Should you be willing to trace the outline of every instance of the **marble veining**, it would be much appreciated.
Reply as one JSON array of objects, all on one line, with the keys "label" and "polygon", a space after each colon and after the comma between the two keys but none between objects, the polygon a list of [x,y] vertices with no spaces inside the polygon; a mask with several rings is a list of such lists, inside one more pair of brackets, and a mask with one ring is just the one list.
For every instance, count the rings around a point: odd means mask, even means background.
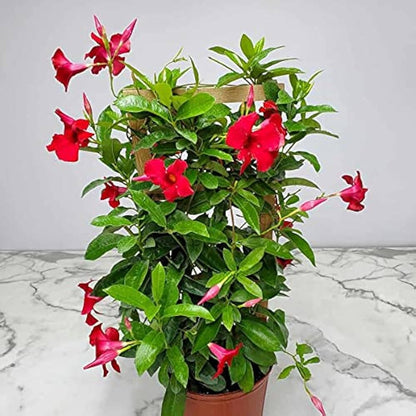
[{"label": "marble veining", "polygon": [[[291,266],[286,275],[292,291],[289,298],[277,298],[272,305],[286,310],[292,342],[308,342],[316,348],[322,362],[314,366],[310,389],[324,401],[328,416],[416,416],[416,248],[363,248],[359,249],[316,249],[317,268],[305,262]],[[105,380],[99,368],[83,372],[82,366],[94,357],[87,341],[89,330],[79,313],[83,295],[77,283],[100,278],[119,257],[114,253],[96,262],[85,261],[79,252],[0,252],[0,415],[53,416],[104,416],[116,414],[120,416],[159,416],[163,391],[155,377],[137,377],[131,361],[119,359],[123,374],[111,373]],[[264,416],[311,416],[317,414],[304,393],[302,384],[294,373],[288,380],[276,381],[278,367],[270,378]],[[107,299],[100,304],[101,319],[108,325],[115,324],[117,317],[117,304]],[[279,368],[289,363],[286,357],[280,357]]]}]

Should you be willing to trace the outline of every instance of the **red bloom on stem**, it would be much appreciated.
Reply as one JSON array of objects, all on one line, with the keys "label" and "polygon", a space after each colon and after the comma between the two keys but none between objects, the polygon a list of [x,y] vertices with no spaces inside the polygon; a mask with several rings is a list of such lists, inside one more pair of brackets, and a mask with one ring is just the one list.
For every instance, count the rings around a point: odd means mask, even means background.
[{"label": "red bloom on stem", "polygon": [[89,126],[88,120],[82,119],[76,120],[60,111],[62,110],[56,109],[56,113],[64,124],[64,134],[55,134],[52,139],[52,141],[47,147],[47,151],[55,151],[58,158],[63,161],[74,162],[78,160],[80,147],[85,147],[88,145],[89,139],[93,134],[86,131]]},{"label": "red bloom on stem", "polygon": [[278,113],[278,108],[274,101],[268,100],[266,101],[264,101],[263,106],[258,110],[262,113],[263,113],[264,118],[270,118],[271,115],[277,113]]},{"label": "red bloom on stem", "polygon": [[94,309],[95,304],[99,302],[104,298],[92,295],[93,289],[89,286],[92,281],[85,283],[80,283],[78,286],[85,292],[84,299],[83,307],[80,315],[87,315],[86,319],[86,323],[91,326],[98,322],[96,318],[92,315],[92,311],[96,311]]},{"label": "red bloom on stem", "polygon": [[156,158],[146,162],[144,170],[145,175],[140,177],[133,178],[134,181],[149,181],[156,185],[160,186],[167,200],[172,202],[178,198],[190,196],[194,193],[189,181],[183,174],[187,167],[188,166],[186,162],[181,160],[176,160],[167,168],[165,167],[164,160],[160,158]]},{"label": "red bloom on stem", "polygon": [[109,199],[109,204],[112,208],[116,208],[120,205],[120,201],[116,198],[123,194],[127,191],[127,187],[122,187],[115,185],[111,182],[106,182],[105,185],[104,183],[105,187],[102,191],[101,194],[101,200]]},{"label": "red bloom on stem", "polygon": [[317,397],[313,395],[310,395],[312,403],[321,414],[322,416],[326,416],[326,412],[325,411],[322,403],[320,399]]},{"label": "red bloom on stem", "polygon": [[104,68],[108,66],[110,67],[113,75],[117,76],[125,67],[124,63],[125,59],[122,55],[129,52],[131,47],[130,38],[134,29],[137,19],[129,24],[122,34],[115,34],[108,40],[105,29],[96,16],[94,16],[95,24],[98,34],[98,35],[92,32],[91,37],[98,45],[93,47],[85,56],[93,59],[92,73],[97,74]]},{"label": "red bloom on stem", "polygon": [[360,203],[364,200],[366,192],[369,190],[363,187],[363,185],[359,171],[357,171],[357,175],[354,179],[349,175],[344,175],[342,178],[351,186],[339,192],[339,194],[343,201],[349,203],[347,207],[348,210],[357,211],[361,211],[365,207]]},{"label": "red bloom on stem", "polygon": [[258,113],[253,113],[240,117],[235,124],[231,126],[227,134],[226,141],[227,145],[239,151],[237,158],[243,162],[240,172],[241,175],[254,158],[257,162],[257,169],[262,172],[267,171],[272,165],[278,155],[278,150],[284,145],[285,139],[285,134],[284,129],[280,130],[270,119],[264,121],[257,130],[252,131],[255,123],[259,118]]},{"label": "red bloom on stem", "polygon": [[58,48],[55,52],[51,59],[53,66],[56,71],[56,75],[55,78],[64,85],[66,91],[67,91],[69,83],[72,77],[79,73],[85,71],[89,66],[85,64],[81,64],[73,63],[67,59],[61,49]]},{"label": "red bloom on stem", "polygon": [[108,327],[104,333],[101,327],[102,323],[93,328],[90,334],[90,345],[96,347],[96,359],[92,362],[86,365],[83,369],[88,369],[97,366],[102,365],[103,369],[103,376],[107,377],[108,371],[106,364],[110,362],[115,371],[120,372],[120,368],[116,360],[121,351],[127,344],[119,340],[119,333],[116,328]]},{"label": "red bloom on stem", "polygon": [[327,200],[327,198],[318,198],[320,199],[311,200],[306,202],[302,204],[301,205],[299,208],[300,211],[304,211],[305,212],[310,210],[314,208]]},{"label": "red bloom on stem", "polygon": [[254,96],[254,89],[253,85],[250,85],[249,93],[247,99],[246,105],[248,109],[250,109],[254,103],[255,99]]},{"label": "red bloom on stem", "polygon": [[212,379],[214,379],[221,375],[224,369],[225,365],[231,366],[233,358],[238,355],[239,351],[243,345],[242,343],[238,344],[234,349],[229,350],[224,348],[217,344],[213,343],[208,343],[208,347],[213,355],[217,358],[219,362],[218,365],[217,370]]},{"label": "red bloom on stem", "polygon": [[279,265],[283,271],[288,265],[292,264],[293,260],[294,259],[285,259],[277,257],[276,260]]},{"label": "red bloom on stem", "polygon": [[293,228],[293,222],[291,221],[284,220],[281,226],[280,227],[281,230],[285,228]]}]

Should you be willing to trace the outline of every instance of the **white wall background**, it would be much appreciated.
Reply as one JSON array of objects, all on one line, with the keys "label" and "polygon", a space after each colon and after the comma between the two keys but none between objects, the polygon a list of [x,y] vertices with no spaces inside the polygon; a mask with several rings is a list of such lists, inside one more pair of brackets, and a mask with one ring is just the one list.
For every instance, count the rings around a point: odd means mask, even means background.
[{"label": "white wall background", "polygon": [[[149,1],[135,0],[73,0],[66,2],[51,0],[23,0],[12,2],[1,0],[0,51],[0,114],[1,120],[0,249],[81,249],[98,231],[88,223],[95,216],[107,211],[108,203],[99,201],[99,192],[93,192],[81,201],[80,192],[86,183],[107,173],[92,155],[82,153],[80,162],[73,164],[60,162],[44,149],[53,134],[61,131],[61,124],[54,114],[56,106],[74,116],[81,115],[81,92],[86,91],[97,114],[111,98],[104,73],[96,77],[86,72],[73,79],[67,95],[55,80],[49,57],[59,45],[71,60],[79,61],[92,44],[89,34],[93,27],[92,14],[98,14],[110,33],[121,31],[136,15],[139,21],[132,39],[133,49],[128,60],[149,75],[159,69],[181,46],[195,59],[205,82],[213,82],[221,70],[207,59],[207,48],[219,43],[236,49],[241,33],[245,32],[256,39],[265,35],[269,45],[286,44],[286,56],[301,57],[299,65],[309,73],[322,68],[327,69],[318,80],[313,98],[316,104],[330,103],[339,110],[339,114],[326,116],[326,127],[340,134],[340,141],[314,136],[305,141],[304,149],[318,153],[324,167],[318,176],[308,169],[311,178],[318,181],[327,192],[343,188],[340,176],[360,169],[369,191],[365,209],[361,214],[345,211],[345,204],[338,200],[329,202],[316,209],[304,229],[305,234],[315,246],[416,245],[416,218],[415,167],[416,139],[414,131],[415,110],[416,38],[416,2],[412,0],[387,1],[383,0],[259,0],[220,1],[170,0]],[[123,77],[127,83],[127,70]]]}]

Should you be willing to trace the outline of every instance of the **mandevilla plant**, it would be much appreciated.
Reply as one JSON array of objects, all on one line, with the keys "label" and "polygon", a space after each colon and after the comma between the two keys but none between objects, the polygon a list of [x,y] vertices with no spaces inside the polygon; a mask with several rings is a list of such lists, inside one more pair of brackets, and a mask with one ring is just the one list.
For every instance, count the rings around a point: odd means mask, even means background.
[{"label": "mandevilla plant", "polygon": [[[342,176],[349,186],[338,192],[318,195],[314,200],[302,202],[298,194],[302,187],[320,188],[311,181],[292,174],[307,161],[319,172],[320,165],[316,156],[301,149],[301,141],[313,134],[338,137],[323,129],[318,119],[321,114],[335,112],[330,105],[308,105],[307,99],[318,73],[304,80],[299,69],[278,66],[287,59],[266,60],[277,47],[265,48],[264,37],[255,44],[244,34],[240,40],[242,55],[218,46],[211,48],[216,57],[211,58],[229,71],[218,79],[217,89],[237,80],[245,80],[247,97],[236,111],[211,95],[215,88],[200,87],[198,72],[193,60],[182,57],[181,50],[152,80],[125,61],[136,19],[120,34],[109,35],[95,16],[96,33],[90,34],[96,45],[84,57],[93,59],[91,63],[73,64],[59,48],[52,57],[57,79],[67,89],[72,77],[90,68],[93,75],[107,70],[115,100],[94,120],[91,104],[84,93],[84,118],[74,119],[60,110],[55,111],[64,125],[64,134],[55,134],[47,148],[63,161],[76,162],[80,151],[94,152],[113,173],[86,186],[82,195],[102,186],[101,199],[108,201],[112,211],[93,219],[92,225],[103,229],[87,248],[85,258],[93,261],[115,248],[120,254],[120,261],[92,287],[90,282],[78,285],[85,293],[82,312],[91,328],[90,343],[95,349],[97,358],[84,368],[102,366],[106,377],[108,363],[119,373],[118,356],[134,358],[138,374],[156,374],[166,390],[162,411],[163,416],[183,416],[186,392],[213,393],[252,390],[255,383],[269,373],[278,352],[290,356],[294,363],[280,371],[279,379],[287,378],[293,370],[297,370],[314,405],[324,415],[322,403],[305,386],[311,377],[309,366],[320,361],[308,344],[297,344],[294,352],[288,351],[288,334],[284,311],[271,309],[267,302],[288,292],[284,271],[300,253],[315,265],[314,253],[298,228],[308,216],[308,211],[338,195],[351,211],[361,211],[365,193],[360,174]],[[107,295],[120,302],[120,328],[103,328],[93,313]],[[116,93],[113,80],[126,69],[131,73],[132,83]],[[182,76],[189,71],[193,72],[194,82],[184,88],[178,88]],[[265,100],[257,107],[254,85],[263,87]],[[290,84],[285,90],[274,78],[288,75]]]}]

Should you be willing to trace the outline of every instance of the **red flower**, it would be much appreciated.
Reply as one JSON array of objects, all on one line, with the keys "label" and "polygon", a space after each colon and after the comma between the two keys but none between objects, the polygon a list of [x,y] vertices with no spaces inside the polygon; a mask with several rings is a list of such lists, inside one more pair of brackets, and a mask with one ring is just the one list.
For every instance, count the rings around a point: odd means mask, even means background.
[{"label": "red flower", "polygon": [[239,304],[239,308],[245,307],[249,308],[254,306],[258,303],[262,301],[262,298],[255,298],[247,301],[240,305]]},{"label": "red flower", "polygon": [[105,186],[101,193],[101,200],[109,199],[109,204],[112,208],[116,208],[120,205],[120,201],[116,198],[123,194],[127,191],[127,187],[120,187],[115,185],[111,182],[108,182],[104,184]]},{"label": "red flower", "polygon": [[284,220],[281,226],[280,225],[280,230],[283,230],[285,228],[293,228],[293,222],[291,221]]},{"label": "red flower", "polygon": [[322,416],[326,416],[326,413],[323,406],[322,401],[321,403],[320,399],[313,395],[311,395],[311,400],[313,404],[316,408],[321,414]]},{"label": "red flower", "polygon": [[55,78],[64,85],[66,91],[67,91],[69,83],[72,77],[79,73],[84,71],[89,67],[85,64],[79,64],[73,63],[67,59],[61,49],[58,48],[55,52],[51,59],[53,66],[56,71],[56,75]]},{"label": "red flower", "polygon": [[145,175],[140,177],[133,178],[133,181],[149,181],[156,185],[160,186],[167,200],[171,202],[180,197],[186,197],[192,195],[194,192],[188,179],[183,174],[187,167],[188,166],[186,162],[181,160],[177,160],[171,164],[167,169],[162,158],[158,158],[147,161],[144,170]]},{"label": "red flower", "polygon": [[106,364],[110,362],[115,371],[120,372],[120,368],[116,360],[116,359],[120,352],[127,344],[119,340],[119,333],[116,328],[108,327],[104,333],[101,329],[102,323],[93,328],[90,334],[90,345],[96,347],[96,359],[92,362],[83,367],[83,369],[88,369],[97,366],[102,365],[103,369],[103,376],[106,377],[108,373],[106,366]]},{"label": "red flower", "polygon": [[84,299],[83,307],[80,315],[87,315],[86,319],[86,323],[91,326],[98,322],[96,318],[91,313],[94,309],[95,304],[99,302],[104,298],[92,295],[93,289],[89,286],[92,281],[85,283],[80,283],[78,286],[85,292]]},{"label": "red flower", "polygon": [[339,194],[343,201],[349,203],[347,209],[354,211],[361,211],[365,207],[360,203],[364,200],[366,192],[369,190],[363,186],[359,170],[357,171],[357,175],[354,179],[349,175],[344,175],[342,178],[351,186],[339,192]]},{"label": "red flower", "polygon": [[89,126],[88,120],[82,119],[76,120],[65,114],[57,108],[56,113],[64,124],[64,134],[55,134],[52,139],[52,143],[47,146],[47,151],[55,151],[58,158],[63,161],[74,162],[78,160],[80,147],[85,147],[88,145],[89,139],[94,134],[85,131]]},{"label": "red flower", "polygon": [[290,265],[293,261],[293,259],[284,259],[277,257],[276,260],[279,265],[283,271],[288,265]]},{"label": "red flower", "polygon": [[241,175],[254,158],[257,162],[257,169],[262,172],[267,171],[272,165],[278,155],[278,150],[284,145],[285,137],[284,131],[278,129],[274,122],[269,119],[263,121],[257,130],[253,132],[252,130],[259,117],[258,113],[252,113],[248,115],[240,117],[235,124],[231,126],[227,134],[226,141],[227,145],[239,151],[237,158],[243,162],[240,172]]},{"label": "red flower", "polygon": [[98,45],[93,47],[85,56],[93,59],[94,65],[92,68],[92,73],[97,74],[108,65],[110,67],[113,75],[116,76],[125,68],[124,62],[125,58],[120,55],[130,52],[130,38],[134,29],[137,19],[129,24],[122,34],[113,34],[108,42],[108,39],[105,30],[96,16],[94,16],[95,24],[98,34],[98,35],[92,32],[91,37]]},{"label": "red flower", "polygon": [[238,344],[234,349],[228,350],[215,343],[209,343],[208,348],[210,349],[211,353],[215,355],[219,362],[218,365],[217,370],[212,379],[214,379],[221,375],[224,369],[225,365],[231,366],[233,358],[238,355],[239,351],[243,345],[242,343]]},{"label": "red flower", "polygon": [[278,113],[278,108],[274,101],[268,100],[266,101],[264,101],[263,105],[259,110],[259,112],[263,113],[264,118],[268,118],[273,114]]},{"label": "red flower", "polygon": [[327,198],[318,198],[320,199],[311,200],[306,202],[302,204],[301,205],[299,208],[300,211],[304,211],[305,212],[310,210],[314,208],[327,200]]}]

